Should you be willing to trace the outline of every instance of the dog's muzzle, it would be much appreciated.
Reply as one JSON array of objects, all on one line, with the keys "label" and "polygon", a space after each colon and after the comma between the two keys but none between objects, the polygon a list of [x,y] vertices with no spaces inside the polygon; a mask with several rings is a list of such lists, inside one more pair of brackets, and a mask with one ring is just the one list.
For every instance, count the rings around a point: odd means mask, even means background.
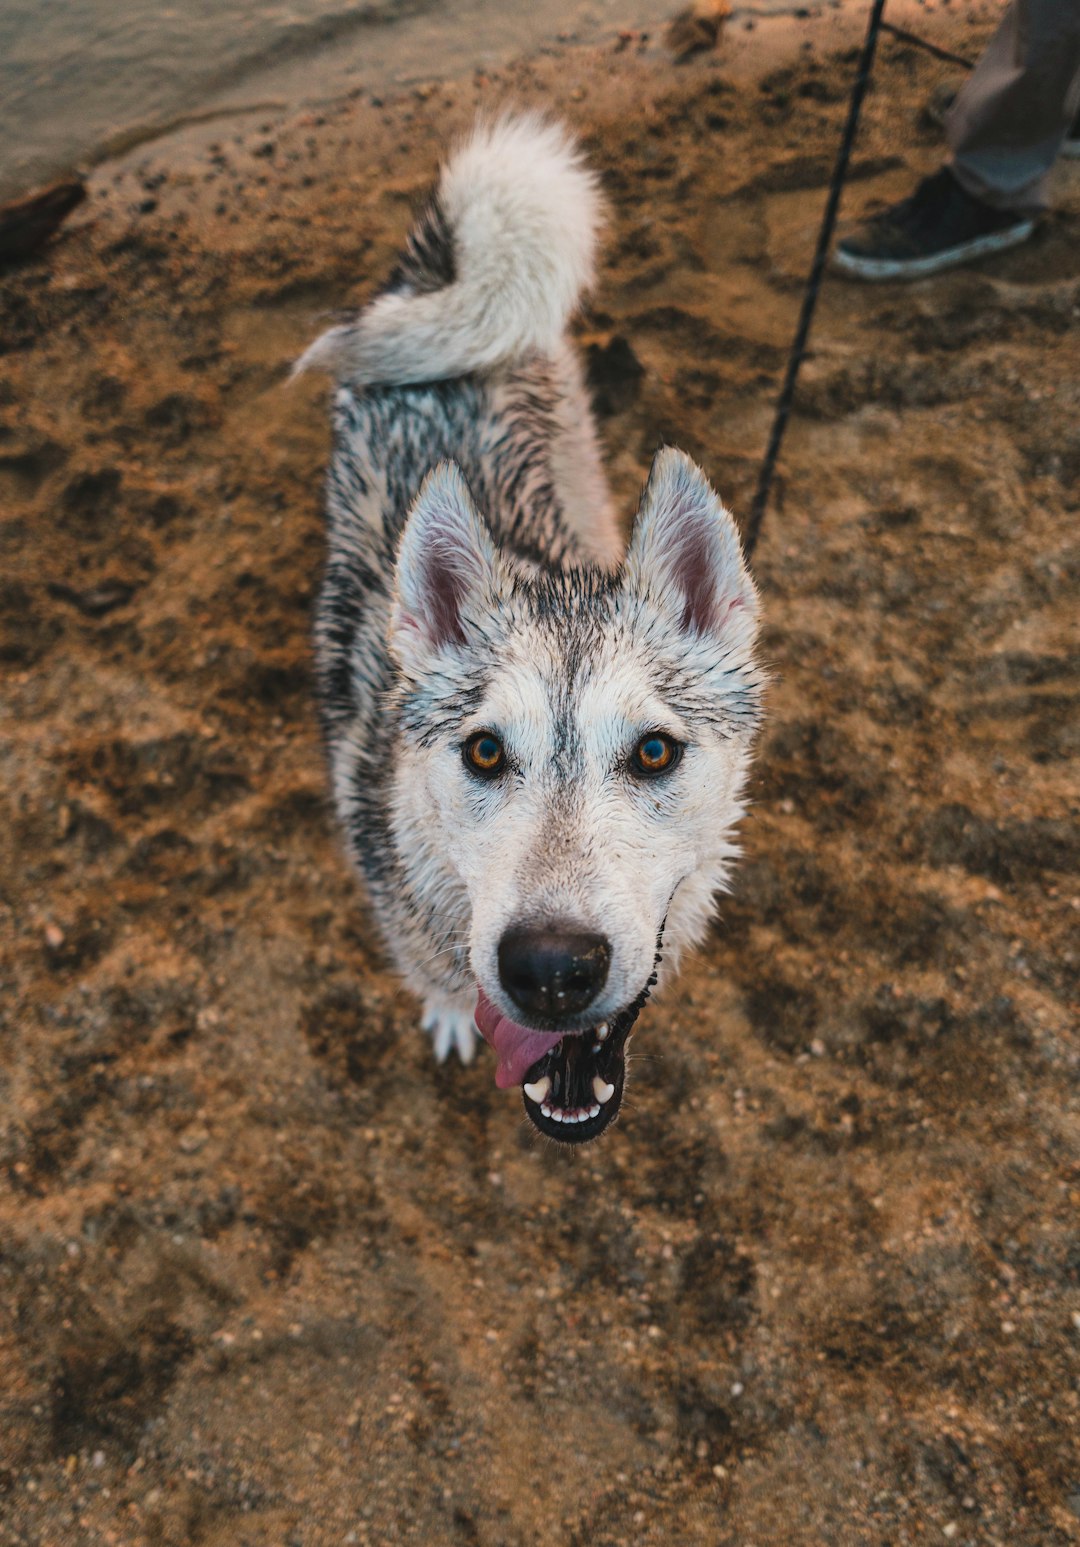
[{"label": "dog's muzzle", "polygon": [[498,1056],[496,1083],[502,1088],[521,1083],[526,1114],[539,1132],[561,1143],[579,1144],[597,1138],[618,1116],[625,1084],[627,1046],[634,1027],[655,983],[660,962],[661,926],[652,971],[642,991],[631,1005],[589,1030],[562,1033],[535,1030],[508,1020],[479,989],[475,1024]]},{"label": "dog's muzzle", "polygon": [[599,994],[607,978],[611,955],[610,943],[601,935],[563,924],[513,925],[499,941],[497,956],[500,984],[511,1000],[526,1016],[554,1025],[583,1013]]},{"label": "dog's muzzle", "polygon": [[522,1088],[526,1113],[540,1132],[563,1143],[582,1143],[598,1137],[614,1120],[620,1108],[626,1073],[625,1055],[631,1029],[640,1010],[634,1006],[588,1032],[564,1037],[529,1069]]}]

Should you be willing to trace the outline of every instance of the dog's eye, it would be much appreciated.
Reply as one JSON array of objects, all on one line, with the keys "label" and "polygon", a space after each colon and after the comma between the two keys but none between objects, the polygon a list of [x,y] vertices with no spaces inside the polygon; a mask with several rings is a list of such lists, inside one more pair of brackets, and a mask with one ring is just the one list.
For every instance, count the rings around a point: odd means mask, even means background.
[{"label": "dog's eye", "polygon": [[671,771],[680,760],[683,746],[670,737],[658,732],[652,732],[641,739],[631,755],[630,764],[631,771],[638,777],[651,778]]},{"label": "dog's eye", "polygon": [[506,762],[505,750],[500,740],[490,732],[480,732],[469,738],[464,744],[462,750],[465,763],[469,770],[486,778],[496,777],[503,769]]}]

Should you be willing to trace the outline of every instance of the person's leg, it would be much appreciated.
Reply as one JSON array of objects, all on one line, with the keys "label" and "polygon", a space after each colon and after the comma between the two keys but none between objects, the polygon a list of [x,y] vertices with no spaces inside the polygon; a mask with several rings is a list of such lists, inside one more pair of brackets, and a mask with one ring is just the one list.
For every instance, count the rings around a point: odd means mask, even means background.
[{"label": "person's leg", "polygon": [[874,280],[918,278],[1004,250],[1029,239],[1046,201],[1046,176],[1057,154],[1067,145],[1080,101],[1080,0],[1013,0],[998,30],[946,118],[953,159],[921,183],[910,197],[878,214],[837,244],[833,267],[853,277]]},{"label": "person's leg", "polygon": [[1038,214],[1047,207],[1046,178],[1080,109],[1080,0],[1014,0],[946,117],[946,131],[952,155],[950,166],[954,177],[968,194],[995,209],[1022,215]]}]

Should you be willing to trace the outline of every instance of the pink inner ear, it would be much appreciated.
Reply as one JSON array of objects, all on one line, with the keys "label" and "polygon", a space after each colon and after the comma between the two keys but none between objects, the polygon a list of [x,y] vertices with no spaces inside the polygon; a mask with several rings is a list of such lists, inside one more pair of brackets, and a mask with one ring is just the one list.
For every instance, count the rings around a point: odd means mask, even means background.
[{"label": "pink inner ear", "polygon": [[452,567],[447,550],[435,547],[424,564],[424,579],[423,594],[425,601],[424,627],[432,645],[437,648],[450,644],[464,644],[465,637],[461,622],[461,607],[467,591],[467,579],[461,571]]},{"label": "pink inner ear", "polygon": [[679,535],[678,545],[674,558],[675,579],[686,600],[682,623],[683,628],[704,632],[715,627],[717,622],[715,556],[708,532],[699,521],[689,520]]}]

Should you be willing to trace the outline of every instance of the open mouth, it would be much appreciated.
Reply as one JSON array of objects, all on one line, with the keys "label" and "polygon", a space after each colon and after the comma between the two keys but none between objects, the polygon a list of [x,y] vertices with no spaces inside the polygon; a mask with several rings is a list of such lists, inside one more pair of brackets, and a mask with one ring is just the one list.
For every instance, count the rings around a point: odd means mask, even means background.
[{"label": "open mouth", "polygon": [[618,1114],[624,1086],[626,1046],[643,1000],[589,1030],[561,1034],[536,1031],[507,1020],[480,989],[475,1022],[497,1055],[496,1083],[502,1088],[521,1083],[526,1114],[542,1134],[564,1143],[579,1143],[597,1138]]},{"label": "open mouth", "polygon": [[478,1029],[497,1054],[496,1084],[502,1089],[521,1083],[526,1114],[540,1133],[561,1143],[577,1144],[594,1140],[610,1126],[619,1112],[625,1084],[627,1043],[656,979],[660,958],[659,941],[654,969],[641,993],[630,1005],[589,1030],[563,1033],[540,1031],[522,1026],[506,1018],[479,988],[475,1018]]},{"label": "open mouth", "polygon": [[598,1137],[614,1120],[620,1108],[625,1080],[625,1054],[631,1031],[640,1009],[634,1006],[588,1032],[565,1036],[529,1068],[522,1088],[526,1114],[542,1134],[563,1143],[583,1143]]}]

